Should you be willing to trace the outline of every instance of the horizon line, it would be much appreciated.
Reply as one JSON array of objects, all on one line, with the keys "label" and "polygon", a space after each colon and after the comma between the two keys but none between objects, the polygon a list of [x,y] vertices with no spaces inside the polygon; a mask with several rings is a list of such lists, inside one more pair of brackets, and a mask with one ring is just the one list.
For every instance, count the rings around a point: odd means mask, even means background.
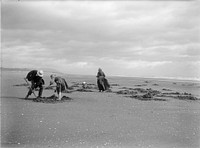
[{"label": "horizon line", "polygon": [[[134,76],[118,75],[109,75],[106,77],[118,77],[133,78],[138,78],[153,79],[161,79],[176,80],[192,81],[200,81],[200,77],[175,77],[159,76]],[[88,74],[79,74],[71,73],[61,72],[57,70],[51,69],[46,72],[48,72],[57,73],[71,75],[77,75],[82,76],[80,75],[87,76],[94,76],[96,75]],[[22,71],[31,70],[30,68],[19,68],[3,67],[1,65],[0,69],[1,67],[1,70],[6,69],[12,69],[13,71],[22,70]],[[53,70],[55,71],[50,71]]]}]

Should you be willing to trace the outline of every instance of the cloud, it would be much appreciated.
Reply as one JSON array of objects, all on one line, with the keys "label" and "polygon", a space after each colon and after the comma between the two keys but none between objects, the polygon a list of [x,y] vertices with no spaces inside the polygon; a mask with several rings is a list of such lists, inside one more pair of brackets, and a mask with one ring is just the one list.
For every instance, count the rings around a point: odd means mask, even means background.
[{"label": "cloud", "polygon": [[143,2],[137,1],[94,1],[66,1],[53,1],[7,2],[2,2],[2,49],[3,65],[13,67],[34,67],[41,66],[61,69],[71,73],[78,73],[80,68],[86,74],[92,72],[99,67],[105,67],[112,75],[119,74],[118,69],[121,73],[130,75],[137,70],[137,75],[143,75],[145,71],[148,75],[162,75],[163,69],[170,68],[168,75],[177,73],[176,66],[180,71],[180,76],[184,70],[184,61],[194,68],[199,69],[194,63],[198,62],[200,58],[199,47],[200,47],[199,38],[199,8],[197,1],[184,2],[180,1],[173,2],[165,1],[147,1]]}]

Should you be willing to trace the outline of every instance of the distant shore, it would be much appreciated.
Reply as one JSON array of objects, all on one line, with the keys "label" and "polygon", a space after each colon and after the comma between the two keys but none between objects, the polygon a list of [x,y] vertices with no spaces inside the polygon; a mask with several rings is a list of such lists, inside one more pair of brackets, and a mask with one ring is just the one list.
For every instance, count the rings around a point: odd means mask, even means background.
[{"label": "distant shore", "polygon": [[[116,75],[112,75],[107,77],[118,77],[127,78],[142,79],[140,78],[145,79],[149,79],[163,81],[173,81],[180,82],[178,81],[182,82],[186,81],[191,82],[199,82],[200,84],[200,77],[192,78],[176,77],[152,77],[154,76],[150,77],[146,77],[132,76],[133,77],[129,76]],[[29,68],[11,68],[1,67],[1,70],[4,71],[10,71],[27,72],[33,70]],[[96,76],[94,75],[87,75],[73,74],[63,73],[53,69],[44,69],[45,72],[50,73],[56,73],[62,75],[68,75],[83,76]]]}]

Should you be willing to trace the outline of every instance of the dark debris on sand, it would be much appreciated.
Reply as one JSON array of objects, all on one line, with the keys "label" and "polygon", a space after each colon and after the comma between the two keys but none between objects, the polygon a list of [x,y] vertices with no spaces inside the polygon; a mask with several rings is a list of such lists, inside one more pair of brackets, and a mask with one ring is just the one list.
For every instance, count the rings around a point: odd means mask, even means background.
[{"label": "dark debris on sand", "polygon": [[[144,89],[146,88],[135,88],[123,87],[118,89],[123,89],[116,92],[114,92],[110,89],[105,91],[108,92],[112,92],[118,94],[126,95],[126,97],[134,98],[140,100],[146,101],[151,100],[160,101],[164,101],[168,100],[165,98],[172,98],[182,100],[200,100],[200,98],[198,98],[194,96],[190,93],[186,93],[175,92],[170,89],[164,88],[161,90],[165,92],[163,92],[157,91],[159,90],[154,90],[150,88]],[[82,85],[82,83],[79,83],[73,82],[73,85],[70,87],[64,92],[62,93],[71,93],[75,91],[84,92],[95,92],[96,89],[98,89],[96,85],[94,84],[87,84],[87,88],[83,88]],[[37,99],[33,100],[36,102],[51,103],[65,102],[66,101],[73,100],[70,98],[65,96],[64,95],[60,101],[58,101],[56,96],[54,95],[53,95],[49,97],[44,97]],[[22,84],[12,85],[15,86],[28,86],[28,84],[24,83]],[[45,89],[53,90],[56,88],[51,87],[46,87]],[[117,84],[110,84],[113,86],[120,86]],[[146,80],[145,83],[148,83]],[[152,84],[155,85],[159,85],[157,84]],[[38,91],[38,89],[34,90],[37,91]]]},{"label": "dark debris on sand", "polygon": [[95,92],[89,89],[86,89],[80,88],[75,91],[86,92]]},{"label": "dark debris on sand", "polygon": [[[93,92],[88,90],[89,89],[97,89],[97,86],[95,84],[89,83],[83,88],[83,84],[82,83],[72,82],[74,84],[70,87],[68,88],[71,90],[79,91],[88,92]],[[83,90],[84,89],[86,90]]]},{"label": "dark debris on sand", "polygon": [[155,90],[154,90],[150,88],[146,89],[140,88],[133,88],[135,89],[131,88],[133,89],[128,88],[130,89],[121,90],[115,93],[119,94],[130,95],[126,97],[128,97],[133,98],[144,101],[149,101],[153,100],[158,101],[166,101],[166,99],[157,97],[154,97],[162,92]]},{"label": "dark debris on sand", "polygon": [[25,83],[21,84],[17,84],[12,86],[29,86],[29,84]]},{"label": "dark debris on sand", "polygon": [[175,99],[184,100],[200,100],[200,99],[194,96],[190,93],[185,93],[187,92],[182,93],[176,92],[172,92],[170,93],[163,93],[158,96],[161,97],[170,97]]},{"label": "dark debris on sand", "polygon": [[171,91],[173,90],[164,88],[161,90],[166,91]]},{"label": "dark debris on sand", "polygon": [[46,90],[54,90],[56,88],[52,86],[48,86],[48,87],[43,88]]},{"label": "dark debris on sand", "polygon": [[[169,100],[166,98],[172,98],[182,100],[200,100],[199,98],[195,97],[190,93],[186,93],[172,92],[161,92],[157,90],[154,90],[150,88],[146,89],[140,88],[126,88],[125,90],[121,90],[115,93],[119,94],[126,95],[126,97],[134,98],[139,100],[146,101],[154,100],[157,101],[165,101]],[[171,91],[173,90],[167,89],[162,89],[165,91]]]},{"label": "dark debris on sand", "polygon": [[115,93],[120,94],[129,94],[127,95],[132,94],[136,94],[138,92],[135,91],[125,90],[121,90]]},{"label": "dark debris on sand", "polygon": [[152,88],[147,89],[139,88],[126,88],[125,90],[121,90],[115,93],[120,94],[133,94],[142,93],[146,93],[151,92],[153,94],[161,93],[158,91],[150,89]]},{"label": "dark debris on sand", "polygon": [[141,84],[137,85],[134,85],[138,87],[147,86],[147,84]]},{"label": "dark debris on sand", "polygon": [[121,86],[118,84],[110,84],[110,86]]},{"label": "dark debris on sand", "polygon": [[146,95],[136,95],[130,96],[130,98],[139,99],[137,100],[146,101],[167,101],[167,99],[157,97],[153,97],[153,96],[149,94],[144,94]]},{"label": "dark debris on sand", "polygon": [[148,92],[144,94],[138,95],[138,94],[130,96],[132,98],[133,98],[144,101],[153,101],[151,100],[158,101],[167,101],[167,100],[163,98],[157,97],[156,96],[162,92],[160,92],[156,90],[152,90],[151,88],[146,90],[148,91]]},{"label": "dark debris on sand", "polygon": [[174,98],[182,100],[200,100],[198,98],[191,95],[177,95],[179,96],[175,96]]},{"label": "dark debris on sand", "polygon": [[37,98],[32,101],[36,102],[49,103],[62,103],[67,101],[71,101],[73,99],[65,96],[64,96],[60,99],[62,100],[56,100],[59,98],[55,96],[57,95],[53,95],[49,97],[47,97]]}]

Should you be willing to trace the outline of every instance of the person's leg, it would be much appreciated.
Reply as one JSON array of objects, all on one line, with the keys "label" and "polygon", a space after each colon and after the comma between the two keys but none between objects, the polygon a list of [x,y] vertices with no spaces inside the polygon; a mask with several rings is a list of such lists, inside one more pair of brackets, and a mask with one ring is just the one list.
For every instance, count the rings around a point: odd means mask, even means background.
[{"label": "person's leg", "polygon": [[29,99],[28,98],[32,93],[32,91],[30,87],[29,90],[25,98],[25,99]]},{"label": "person's leg", "polygon": [[31,87],[30,85],[29,90],[25,98],[25,99],[29,99],[28,98],[32,93],[35,88],[34,82],[31,82]]},{"label": "person's leg", "polygon": [[38,98],[41,98],[42,96],[43,90],[43,86],[41,84],[39,87]]},{"label": "person's leg", "polygon": [[35,88],[39,87],[38,97],[36,98],[41,98],[42,96],[43,90],[44,80],[42,79],[40,79],[36,84]]},{"label": "person's leg", "polygon": [[62,96],[61,91],[61,84],[57,84],[56,91],[57,89],[58,99],[59,100],[61,100],[61,94]]}]

